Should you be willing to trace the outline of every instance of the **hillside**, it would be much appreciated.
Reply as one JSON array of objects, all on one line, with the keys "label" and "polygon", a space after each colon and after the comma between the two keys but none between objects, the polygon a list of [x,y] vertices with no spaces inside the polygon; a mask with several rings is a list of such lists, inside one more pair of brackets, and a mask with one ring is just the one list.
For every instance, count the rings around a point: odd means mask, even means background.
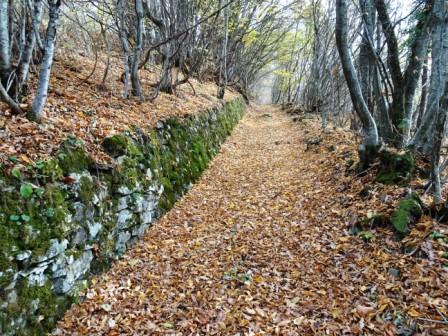
[{"label": "hillside", "polygon": [[[84,142],[87,150],[98,163],[110,163],[110,157],[101,149],[101,142],[106,137],[137,128],[144,130],[154,127],[158,121],[174,117],[181,117],[197,113],[222,103],[215,97],[218,87],[212,82],[201,83],[194,79],[178,88],[174,96],[160,92],[157,98],[152,102],[147,99],[142,101],[138,98],[123,99],[123,84],[120,79],[123,71],[118,57],[113,57],[105,89],[100,86],[106,61],[104,55],[99,60],[96,69],[94,60],[90,57],[68,55],[61,53],[56,58],[44,117],[40,124],[27,120],[25,115],[13,116],[5,103],[0,102],[0,165],[10,166],[16,163],[29,164],[53,155],[59,148],[60,144],[69,136],[74,136]],[[142,71],[142,85],[148,87],[156,81],[157,68]],[[225,100],[231,100],[239,96],[230,90],[226,95]],[[25,99],[22,105],[24,109],[28,108],[29,102]],[[93,68],[95,72],[91,75]],[[34,80],[32,86],[36,85]]]}]

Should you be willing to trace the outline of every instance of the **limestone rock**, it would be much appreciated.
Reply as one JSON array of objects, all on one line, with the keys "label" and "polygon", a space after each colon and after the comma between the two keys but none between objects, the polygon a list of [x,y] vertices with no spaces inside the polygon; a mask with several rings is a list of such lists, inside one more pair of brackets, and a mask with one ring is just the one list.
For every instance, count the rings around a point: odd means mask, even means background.
[{"label": "limestone rock", "polygon": [[117,240],[115,248],[116,252],[118,255],[122,255],[125,252],[127,243],[131,238],[131,234],[127,231],[123,231],[125,232],[120,232],[120,233]]},{"label": "limestone rock", "polygon": [[132,219],[133,215],[134,214],[130,211],[126,209],[121,211],[117,214],[117,227],[118,229],[122,229],[128,227],[129,223],[128,222]]},{"label": "limestone rock", "polygon": [[58,239],[51,239],[50,242],[50,247],[47,252],[44,256],[38,257],[38,262],[41,263],[48,260],[53,258],[62,253],[65,251],[68,245],[68,240],[64,239],[61,243]]}]

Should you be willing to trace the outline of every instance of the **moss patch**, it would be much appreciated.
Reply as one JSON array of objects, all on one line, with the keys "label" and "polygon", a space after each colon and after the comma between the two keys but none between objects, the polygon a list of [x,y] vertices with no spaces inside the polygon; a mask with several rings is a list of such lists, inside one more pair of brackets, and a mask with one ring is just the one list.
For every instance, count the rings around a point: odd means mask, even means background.
[{"label": "moss patch", "polygon": [[[31,286],[25,278],[17,285],[17,295],[18,299],[16,305],[11,305],[9,308],[10,314],[15,315],[27,310],[27,329],[19,331],[18,335],[42,335],[52,328],[58,319],[60,318],[71,303],[71,300],[59,298],[53,293],[50,282],[48,282],[43,286]],[[33,312],[29,309],[34,306],[37,306],[37,311]],[[43,317],[42,321],[39,317]]]},{"label": "moss patch", "polygon": [[117,157],[125,155],[129,156],[134,157],[141,155],[140,151],[134,142],[134,140],[127,134],[120,134],[105,138],[102,144],[105,151],[110,155],[114,157]]},{"label": "moss patch", "polygon": [[387,225],[390,224],[390,218],[386,215],[382,213],[373,213],[375,214],[371,214],[366,217],[361,219],[354,224],[351,228],[351,233],[355,235],[359,235],[362,232],[370,232],[367,230],[377,227],[382,227]]},{"label": "moss patch", "polygon": [[64,174],[75,173],[80,173],[93,167],[94,163],[92,159],[87,154],[84,148],[84,144],[79,140],[75,138],[69,138],[62,144],[58,156],[58,162],[59,166]]},{"label": "moss patch", "polygon": [[392,222],[393,226],[399,234],[406,235],[409,231],[409,226],[423,214],[420,200],[417,194],[413,194],[401,200],[398,207],[395,211],[392,216]]},{"label": "moss patch", "polygon": [[87,204],[91,201],[94,196],[95,192],[95,188],[93,182],[90,178],[86,176],[82,176],[80,180],[79,194],[79,198],[86,204]]},{"label": "moss patch", "polygon": [[38,172],[38,177],[42,178],[42,182],[44,183],[57,181],[61,179],[63,175],[63,171],[56,160],[54,159],[49,159],[45,161],[41,161],[36,164],[35,167]]},{"label": "moss patch", "polygon": [[376,178],[377,182],[385,184],[390,185],[394,184],[405,185],[409,182],[413,175],[415,170],[416,164],[414,156],[411,152],[399,153],[395,153],[388,151],[382,151],[379,155],[381,167]]}]

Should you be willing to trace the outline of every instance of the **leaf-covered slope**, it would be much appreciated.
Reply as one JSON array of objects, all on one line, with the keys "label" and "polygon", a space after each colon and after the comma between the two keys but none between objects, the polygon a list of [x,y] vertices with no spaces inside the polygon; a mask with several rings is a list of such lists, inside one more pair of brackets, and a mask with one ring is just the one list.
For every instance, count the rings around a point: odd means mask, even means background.
[{"label": "leaf-covered slope", "polygon": [[[120,78],[123,71],[120,58],[113,58],[106,87],[101,87],[103,66],[98,66],[91,77],[88,77],[95,65],[89,57],[73,56],[68,58],[61,56],[55,62],[46,106],[44,110],[44,117],[41,124],[31,122],[23,116],[12,116],[5,103],[0,102],[0,165],[26,165],[50,156],[59,150],[60,145],[69,136],[74,136],[84,142],[88,153],[100,162],[111,163],[111,158],[101,149],[101,143],[104,138],[136,127],[145,131],[155,126],[161,120],[192,115],[209,108],[219,106],[220,102],[216,97],[217,86],[210,82],[201,83],[193,79],[190,80],[191,85],[186,84],[179,87],[174,95],[161,93],[155,101],[141,101],[137,98],[123,99],[123,85]],[[143,85],[147,89],[157,81],[157,69],[143,71],[141,76]],[[237,95],[229,90],[224,99],[228,101],[235,99]],[[26,109],[31,103],[32,97],[27,97],[21,106]]]}]

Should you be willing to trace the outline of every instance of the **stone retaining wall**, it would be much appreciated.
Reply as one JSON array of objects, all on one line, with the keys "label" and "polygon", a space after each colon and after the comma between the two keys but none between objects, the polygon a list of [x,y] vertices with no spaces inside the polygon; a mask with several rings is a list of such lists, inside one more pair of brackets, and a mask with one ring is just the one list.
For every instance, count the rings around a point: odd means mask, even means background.
[{"label": "stone retaining wall", "polygon": [[243,114],[244,104],[241,98],[211,110],[181,119],[170,119],[159,123],[156,128],[146,131],[138,129],[105,139],[102,147],[116,160],[116,165],[109,167],[98,165],[85,153],[82,142],[74,138],[66,139],[55,158],[37,162],[29,167],[18,166],[11,170],[0,172],[0,335],[41,335],[52,328],[59,317],[78,297],[77,293],[88,285],[89,275],[105,271],[112,261],[120,257],[130,245],[146,231],[154,220],[170,209],[200,175]]}]

